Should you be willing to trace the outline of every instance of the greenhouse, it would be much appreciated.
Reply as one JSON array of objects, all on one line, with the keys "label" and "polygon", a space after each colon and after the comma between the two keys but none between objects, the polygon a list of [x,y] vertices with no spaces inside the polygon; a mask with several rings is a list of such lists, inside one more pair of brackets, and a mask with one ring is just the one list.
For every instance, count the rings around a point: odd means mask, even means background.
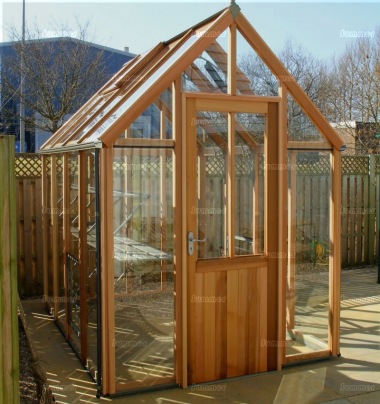
[{"label": "greenhouse", "polygon": [[[43,146],[43,182],[44,292],[47,308],[84,365],[97,382],[99,394],[110,395],[179,384],[184,388],[192,384],[281,369],[286,364],[339,355],[340,251],[340,165],[343,142],[235,4],[225,9],[130,61],[62,126]],[[239,64],[240,54],[251,54],[260,59],[277,86],[275,95],[255,92],[255,81]],[[300,112],[295,119],[289,119],[288,104],[296,105]]]}]

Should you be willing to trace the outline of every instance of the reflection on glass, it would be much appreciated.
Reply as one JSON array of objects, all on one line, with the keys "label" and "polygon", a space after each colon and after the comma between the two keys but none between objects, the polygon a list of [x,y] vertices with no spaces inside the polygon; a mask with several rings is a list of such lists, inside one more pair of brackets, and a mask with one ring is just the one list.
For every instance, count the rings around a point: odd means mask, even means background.
[{"label": "reflection on glass", "polygon": [[65,330],[66,324],[66,284],[64,268],[65,261],[65,257],[63,252],[64,244],[64,231],[63,233],[64,216],[65,214],[63,204],[63,159],[62,155],[58,155],[56,159],[56,172],[57,194],[57,209],[53,212],[58,215],[58,239],[59,245],[58,249],[59,253],[58,272],[59,291],[58,292],[59,297],[58,304],[58,322],[63,330]]},{"label": "reflection on glass", "polygon": [[68,166],[69,170],[69,210],[68,212],[69,218],[68,222],[70,227],[68,249],[66,258],[67,270],[68,304],[68,316],[70,333],[70,337],[78,350],[80,346],[79,338],[80,332],[80,296],[79,267],[79,219],[78,170],[78,153],[70,153]]},{"label": "reflection on glass", "polygon": [[184,91],[191,92],[226,93],[227,91],[227,74],[228,58],[227,51],[228,47],[227,42],[227,32],[225,31],[200,55],[188,67],[182,75],[182,87]]},{"label": "reflection on glass", "polygon": [[216,112],[198,112],[196,120],[197,128],[197,205],[192,213],[197,214],[198,234],[194,236],[198,241],[195,242],[198,258],[203,259],[223,257],[228,256],[228,239],[226,219],[227,189],[226,181],[227,171],[228,137],[228,124],[226,115]]},{"label": "reflection on glass", "polygon": [[234,114],[235,124],[235,146],[234,150],[235,154],[235,255],[259,254],[263,252],[264,244],[264,181],[263,158],[263,150],[265,127],[265,115],[246,113]]},{"label": "reflection on glass", "polygon": [[172,94],[171,89],[166,89],[121,135],[120,138],[132,138],[155,139],[172,139],[173,136],[172,131]]},{"label": "reflection on glass", "polygon": [[311,121],[299,105],[292,96],[288,94],[287,102],[288,120],[288,140],[295,141],[322,142],[327,142],[325,138],[322,134]]},{"label": "reflection on glass", "polygon": [[288,186],[289,232],[287,282],[287,355],[312,352],[327,349],[329,316],[329,258],[330,244],[329,221],[331,182],[330,157],[329,153],[323,152],[304,152],[290,151],[288,155]]},{"label": "reflection on glass", "polygon": [[117,385],[119,390],[126,390],[129,384],[136,382],[142,388],[150,385],[151,381],[161,377],[163,385],[174,379],[174,344],[173,340],[174,314],[173,216],[173,156],[171,150],[157,149],[116,148],[114,152],[114,261],[115,317],[115,336],[114,341]]},{"label": "reflection on glass", "polygon": [[[278,78],[274,75],[252,47],[248,43],[238,30],[237,35],[237,54],[242,56],[237,58],[236,85],[238,94],[245,95],[270,96],[278,96]],[[285,77],[281,77],[279,78],[285,81],[291,80],[291,78]]]},{"label": "reflection on glass", "polygon": [[[48,230],[49,234],[48,241],[48,286],[48,296],[52,298],[54,294],[53,291],[53,265],[52,261],[53,253],[53,229],[52,216],[53,208],[51,204],[51,187],[52,175],[51,156],[47,160],[47,165],[48,169],[46,175],[47,188],[46,186],[47,193],[46,197],[47,207],[45,214],[47,215],[48,221]],[[49,302],[54,301],[48,299],[48,304],[51,308],[54,305]]]},{"label": "reflection on glass", "polygon": [[92,374],[95,374],[97,363],[97,279],[98,275],[97,266],[96,248],[97,236],[96,228],[95,181],[95,152],[87,152],[82,155],[84,155],[86,166],[86,201],[85,199],[86,208],[85,212],[87,229],[86,230],[86,240],[87,258],[86,256],[87,275],[86,279],[87,323],[88,353],[88,359],[87,363]]}]

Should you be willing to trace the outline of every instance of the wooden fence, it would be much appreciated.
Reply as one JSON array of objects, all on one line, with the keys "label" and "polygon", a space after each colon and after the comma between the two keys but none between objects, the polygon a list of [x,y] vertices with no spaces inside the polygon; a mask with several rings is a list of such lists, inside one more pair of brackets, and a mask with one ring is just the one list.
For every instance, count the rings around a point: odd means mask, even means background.
[{"label": "wooden fence", "polygon": [[15,177],[13,168],[14,154],[14,137],[6,136],[0,136],[0,238],[0,330],[2,341],[0,345],[0,403],[19,403],[19,362],[18,339],[17,292],[17,254],[15,196]]},{"label": "wooden fence", "polygon": [[352,156],[343,158],[342,165],[342,242],[341,246],[342,262],[343,267],[348,266],[357,266],[370,264],[374,264],[377,260],[377,210],[379,203],[380,157],[379,155],[371,155],[369,156]]},{"label": "wooden fence", "polygon": [[42,169],[41,159],[39,155],[33,154],[17,154],[15,160],[16,185],[17,193],[16,202],[17,224],[18,254],[18,285],[20,297],[24,297],[42,295],[43,291],[43,276],[42,253],[43,249],[42,228],[42,181],[41,177]]},{"label": "wooden fence", "polygon": [[[342,267],[350,267],[373,264],[377,261],[376,212],[379,201],[377,193],[379,188],[380,174],[380,156],[343,156],[342,164]],[[18,258],[19,292],[22,297],[43,294],[42,281],[43,277],[42,264],[42,252],[43,248],[42,231],[41,158],[37,155],[33,154],[17,154],[15,162],[17,196],[16,200],[18,245]],[[310,244],[312,240],[328,241],[328,204],[329,184],[328,158],[324,157],[305,171],[300,165],[297,169],[297,249],[305,253],[304,259],[308,259],[311,249]],[[207,173],[209,185],[220,179],[217,174]],[[242,177],[241,193],[240,201],[244,204],[244,181],[250,181]],[[213,206],[210,200],[209,205]]]},{"label": "wooden fence", "polygon": [[[342,268],[366,265],[371,265],[377,262],[377,218],[376,214],[379,201],[378,193],[380,176],[380,156],[372,155],[368,156],[343,156],[342,162],[341,252]],[[315,163],[302,166],[297,164],[297,206],[296,210],[297,214],[296,222],[297,230],[296,239],[298,255],[297,259],[309,260],[312,252],[312,242],[318,242],[325,243],[328,250],[329,230],[329,195],[331,184],[330,179],[329,156],[319,156]]]}]

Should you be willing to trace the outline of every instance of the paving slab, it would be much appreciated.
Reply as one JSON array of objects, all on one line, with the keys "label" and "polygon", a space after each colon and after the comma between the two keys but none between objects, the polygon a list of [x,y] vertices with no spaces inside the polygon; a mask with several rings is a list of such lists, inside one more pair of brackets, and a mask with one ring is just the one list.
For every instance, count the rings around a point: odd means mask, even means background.
[{"label": "paving slab", "polygon": [[157,404],[176,403],[234,403],[238,404],[247,403],[269,404],[318,403],[345,404],[352,403],[363,404],[380,403],[380,299],[374,299],[346,300],[342,306],[341,357],[333,359],[288,367],[280,372],[271,372],[199,385],[193,385],[186,389],[177,388],[120,397],[106,397],[96,398],[96,385],[86,369],[81,364],[76,355],[44,308],[44,304],[41,299],[22,301],[24,311],[28,334],[34,351],[37,356],[40,364],[46,373],[47,380],[57,403],[97,403],[101,402]]}]

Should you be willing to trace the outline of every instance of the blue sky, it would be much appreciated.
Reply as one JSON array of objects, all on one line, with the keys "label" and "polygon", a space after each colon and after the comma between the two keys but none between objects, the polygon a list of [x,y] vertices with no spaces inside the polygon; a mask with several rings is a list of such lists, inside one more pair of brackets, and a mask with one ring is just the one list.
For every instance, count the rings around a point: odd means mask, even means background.
[{"label": "blue sky", "polygon": [[[68,0],[54,0],[35,2],[26,0],[26,18],[28,24],[37,23],[41,30],[51,30],[52,21],[65,23],[75,28],[75,19],[83,23],[90,21],[90,30],[94,35],[94,42],[119,49],[128,46],[131,52],[140,53],[150,48],[160,41],[166,40],[212,14],[229,5],[229,1],[213,1],[203,2],[199,0],[190,1],[154,1],[146,2],[118,1],[108,2],[93,0],[84,0],[80,2]],[[355,1],[322,1],[318,2],[304,1],[268,1],[255,2],[241,0],[237,2],[248,19],[273,50],[277,51],[282,47],[286,39],[290,38],[316,56],[328,60],[331,56],[340,54],[348,43],[357,40],[354,38],[342,37],[341,31],[364,31],[373,32],[380,24],[380,1],[359,2]],[[8,37],[7,31],[10,25],[21,26],[22,1],[2,1],[1,14],[1,34],[0,41],[7,41]]]}]

